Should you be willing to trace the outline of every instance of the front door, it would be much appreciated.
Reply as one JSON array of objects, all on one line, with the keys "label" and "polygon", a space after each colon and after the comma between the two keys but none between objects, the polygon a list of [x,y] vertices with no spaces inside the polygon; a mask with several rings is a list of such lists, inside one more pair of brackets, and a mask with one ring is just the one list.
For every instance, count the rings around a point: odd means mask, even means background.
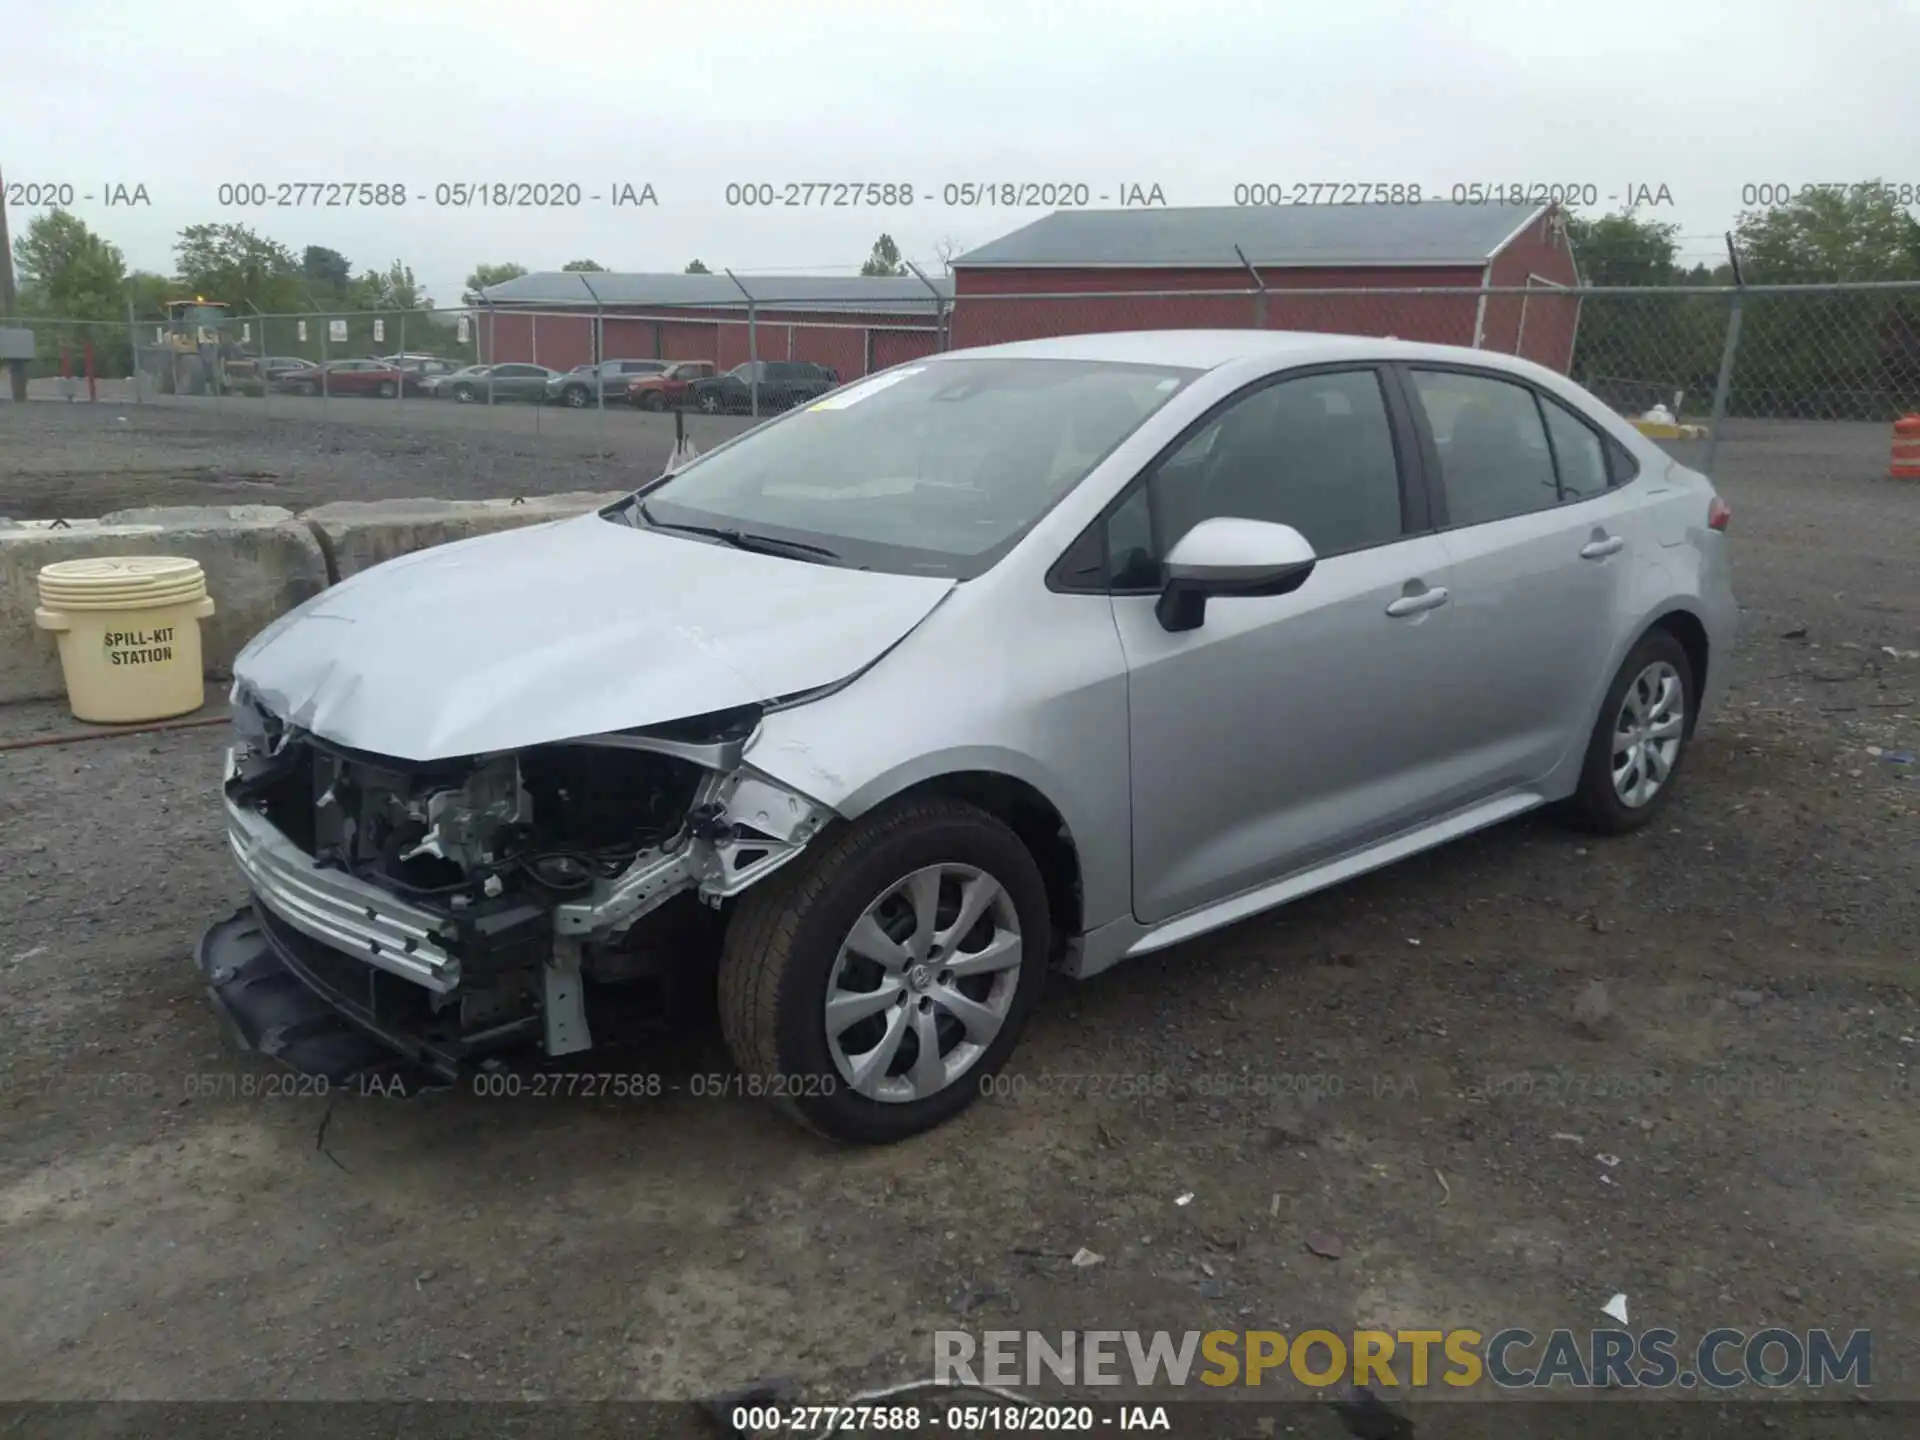
[{"label": "front door", "polygon": [[[1385,838],[1449,803],[1461,784],[1455,758],[1433,742],[1436,713],[1450,704],[1454,678],[1447,552],[1426,528],[1406,417],[1394,418],[1384,377],[1371,367],[1294,374],[1242,392],[1159,464],[1108,523],[1115,582],[1114,610],[1129,668],[1135,914],[1144,923],[1158,922]],[[1160,559],[1190,526],[1219,515],[1292,524],[1314,547],[1319,564],[1297,592],[1275,598],[1211,598],[1199,628],[1170,634],[1154,616]]]}]

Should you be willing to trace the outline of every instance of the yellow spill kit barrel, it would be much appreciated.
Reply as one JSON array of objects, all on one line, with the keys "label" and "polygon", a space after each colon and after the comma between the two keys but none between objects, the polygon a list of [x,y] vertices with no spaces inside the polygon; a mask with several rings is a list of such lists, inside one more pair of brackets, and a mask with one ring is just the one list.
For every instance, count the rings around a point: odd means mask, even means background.
[{"label": "yellow spill kit barrel", "polygon": [[128,723],[170,718],[198,709],[204,700],[200,621],[215,612],[200,564],[192,559],[158,556],[86,558],[49,564],[39,571],[37,625],[54,632],[72,712],[80,720],[101,723]]}]

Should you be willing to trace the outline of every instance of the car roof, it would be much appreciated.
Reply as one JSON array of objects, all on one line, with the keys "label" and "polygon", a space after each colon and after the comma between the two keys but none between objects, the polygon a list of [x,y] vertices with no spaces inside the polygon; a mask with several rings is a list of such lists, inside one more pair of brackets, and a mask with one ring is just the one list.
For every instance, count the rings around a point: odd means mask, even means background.
[{"label": "car roof", "polygon": [[1540,366],[1498,352],[1377,337],[1277,330],[1195,330],[1109,332],[1061,336],[952,351],[926,358],[933,361],[973,358],[1055,359],[1157,365],[1207,371],[1240,361],[1266,359],[1296,365],[1359,359],[1389,359],[1464,362],[1522,373],[1538,373]]}]

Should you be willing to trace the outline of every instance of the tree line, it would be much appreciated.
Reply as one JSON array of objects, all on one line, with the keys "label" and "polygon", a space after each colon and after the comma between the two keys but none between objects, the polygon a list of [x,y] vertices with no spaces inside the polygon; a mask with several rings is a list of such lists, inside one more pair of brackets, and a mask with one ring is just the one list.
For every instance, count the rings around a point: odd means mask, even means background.
[{"label": "tree line", "polygon": [[[1731,233],[1732,255],[1714,265],[1679,263],[1678,227],[1628,214],[1569,218],[1569,236],[1584,284],[1665,288],[1733,285],[1737,255],[1740,282],[1751,285],[1920,280],[1920,224],[1882,188],[1811,192],[1792,203],[1741,213]],[[1740,417],[1883,420],[1920,405],[1920,290],[1764,296],[1745,301],[1727,412]],[[1689,414],[1705,414],[1711,404],[1728,330],[1730,302],[1724,295],[1591,296],[1582,303],[1571,374],[1610,403],[1637,410],[1683,391]]]}]

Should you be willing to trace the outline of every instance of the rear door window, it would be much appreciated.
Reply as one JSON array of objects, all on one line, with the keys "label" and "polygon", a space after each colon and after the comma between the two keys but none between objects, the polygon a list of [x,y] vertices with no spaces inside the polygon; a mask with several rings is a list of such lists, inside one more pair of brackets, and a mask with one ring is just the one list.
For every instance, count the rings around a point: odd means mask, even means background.
[{"label": "rear door window", "polygon": [[1563,501],[1585,499],[1605,493],[1609,486],[1608,466],[1600,435],[1556,402],[1542,399],[1542,405],[1559,481],[1560,497]]},{"label": "rear door window", "polygon": [[1553,455],[1534,393],[1525,386],[1477,374],[1417,369],[1410,371],[1417,402],[1426,419],[1439,459],[1449,526],[1481,524],[1548,509],[1561,502]]}]

